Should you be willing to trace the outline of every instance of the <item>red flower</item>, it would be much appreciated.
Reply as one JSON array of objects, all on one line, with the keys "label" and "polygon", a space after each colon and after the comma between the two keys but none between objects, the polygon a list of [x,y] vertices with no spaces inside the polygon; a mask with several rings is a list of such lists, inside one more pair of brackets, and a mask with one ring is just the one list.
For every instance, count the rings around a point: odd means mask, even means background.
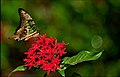
[{"label": "red flower", "polygon": [[24,59],[25,63],[25,66],[28,66],[29,68],[30,69],[35,66],[42,68],[42,69],[47,71],[47,74],[51,73],[49,72],[51,71],[55,72],[57,68],[60,68],[60,61],[61,61],[60,57],[64,54],[66,54],[65,50],[66,50],[65,46],[69,44],[65,44],[64,42],[60,43],[58,43],[56,39],[51,37],[49,38],[46,37],[46,34],[43,34],[45,35],[39,37],[39,39],[32,44],[28,51],[23,54],[25,54],[28,56]]}]

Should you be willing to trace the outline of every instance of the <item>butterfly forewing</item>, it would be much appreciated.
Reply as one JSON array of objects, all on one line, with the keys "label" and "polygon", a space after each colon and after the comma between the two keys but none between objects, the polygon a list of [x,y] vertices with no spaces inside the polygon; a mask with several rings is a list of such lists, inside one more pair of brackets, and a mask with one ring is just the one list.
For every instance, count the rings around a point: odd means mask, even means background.
[{"label": "butterfly forewing", "polygon": [[[21,8],[18,9],[18,10],[20,18],[20,24],[18,28],[17,27],[16,31],[12,37],[14,39],[19,41],[24,39],[25,41],[32,37],[36,37],[38,34],[39,36],[39,33],[36,29],[35,23],[32,18],[28,12]],[[36,36],[34,36],[34,35],[35,35]]]}]

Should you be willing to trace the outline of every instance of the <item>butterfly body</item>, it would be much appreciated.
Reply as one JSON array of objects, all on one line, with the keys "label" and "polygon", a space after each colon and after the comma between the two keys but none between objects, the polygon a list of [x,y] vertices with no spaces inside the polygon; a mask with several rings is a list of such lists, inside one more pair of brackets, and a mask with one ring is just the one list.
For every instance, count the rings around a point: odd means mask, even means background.
[{"label": "butterfly body", "polygon": [[20,24],[18,28],[17,27],[16,31],[13,36],[9,37],[12,38],[13,38],[13,39],[18,41],[22,40],[26,40],[25,41],[31,38],[32,37],[37,37],[39,34],[38,30],[36,28],[35,23],[32,18],[29,14],[28,12],[21,8],[18,9],[18,10],[20,18]]}]

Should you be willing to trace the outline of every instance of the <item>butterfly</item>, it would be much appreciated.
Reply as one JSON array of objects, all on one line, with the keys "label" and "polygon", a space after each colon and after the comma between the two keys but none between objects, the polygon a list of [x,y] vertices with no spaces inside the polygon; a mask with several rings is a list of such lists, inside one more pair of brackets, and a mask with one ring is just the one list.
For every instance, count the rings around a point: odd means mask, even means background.
[{"label": "butterfly", "polygon": [[33,19],[27,11],[21,8],[19,8],[18,11],[20,19],[20,24],[18,28],[16,30],[13,36],[9,37],[10,38],[11,38],[17,41],[23,40],[26,41],[31,38],[34,37],[38,37],[40,33],[39,32],[36,28],[35,23]]}]

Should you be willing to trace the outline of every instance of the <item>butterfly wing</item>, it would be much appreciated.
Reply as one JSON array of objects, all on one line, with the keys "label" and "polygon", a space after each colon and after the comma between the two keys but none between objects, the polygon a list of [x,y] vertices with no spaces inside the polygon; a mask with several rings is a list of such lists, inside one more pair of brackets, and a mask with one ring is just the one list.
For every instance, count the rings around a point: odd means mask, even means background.
[{"label": "butterfly wing", "polygon": [[20,18],[20,27],[22,27],[28,24],[28,21],[32,21],[32,24],[35,24],[32,18],[28,12],[21,8],[19,8],[18,11]]},{"label": "butterfly wing", "polygon": [[25,41],[32,37],[35,37],[39,35],[39,33],[36,28],[35,23],[32,18],[28,12],[21,8],[18,9],[18,10],[20,18],[20,25],[19,26],[16,30],[16,31],[12,37],[14,39],[19,41],[24,39]]}]

